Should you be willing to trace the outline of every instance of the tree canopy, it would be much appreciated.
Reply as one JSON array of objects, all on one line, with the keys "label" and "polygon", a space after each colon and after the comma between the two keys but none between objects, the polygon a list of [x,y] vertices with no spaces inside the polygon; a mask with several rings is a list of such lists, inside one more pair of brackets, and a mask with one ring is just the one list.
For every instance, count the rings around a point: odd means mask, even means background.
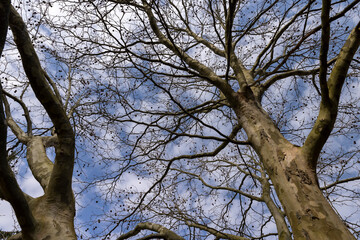
[{"label": "tree canopy", "polygon": [[[357,239],[360,235],[359,181],[360,165],[359,46],[360,42],[359,1],[272,0],[261,1],[123,0],[73,1],[63,0],[38,2],[0,1],[1,28],[0,32],[1,68],[1,158],[0,197],[12,205],[20,227],[12,239],[37,239],[48,236],[52,239],[275,239]],[[44,192],[43,196],[33,197],[21,190],[20,180],[29,170]],[[7,21],[11,30],[7,34]]]}]

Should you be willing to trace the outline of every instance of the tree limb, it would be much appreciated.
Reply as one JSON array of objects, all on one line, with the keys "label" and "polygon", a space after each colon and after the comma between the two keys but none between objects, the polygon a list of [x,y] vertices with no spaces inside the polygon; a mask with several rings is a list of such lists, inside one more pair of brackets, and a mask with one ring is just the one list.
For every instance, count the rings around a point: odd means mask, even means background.
[{"label": "tree limb", "polygon": [[320,61],[320,68],[319,75],[320,85],[322,100],[324,103],[329,104],[329,93],[327,83],[327,57],[329,48],[330,34],[330,24],[329,17],[331,5],[331,1],[327,0],[323,0],[322,3],[321,21],[322,29],[321,36]]},{"label": "tree limb", "polygon": [[225,81],[219,77],[208,67],[204,65],[195,59],[194,59],[177,46],[169,39],[162,33],[157,25],[157,21],[151,10],[150,5],[144,0],[143,1],[144,8],[149,20],[151,28],[155,34],[159,39],[159,41],[175,54],[191,68],[198,72],[205,79],[210,83],[217,87],[227,96],[233,96],[234,92],[229,84]]},{"label": "tree limb", "polygon": [[14,40],[20,53],[24,69],[33,90],[37,98],[44,107],[55,127],[58,138],[58,144],[55,149],[56,154],[54,166],[47,190],[47,197],[65,203],[73,203],[73,197],[71,185],[74,160],[74,147],[75,143],[73,130],[62,104],[51,88],[45,76],[39,60],[33,46],[25,25],[21,17],[16,11],[14,7],[11,7],[9,20],[10,26],[14,36]]},{"label": "tree limb", "polygon": [[[14,120],[12,117],[9,104],[6,98],[6,97],[3,98],[5,109],[6,117],[6,121],[11,130],[16,137],[19,141],[26,144],[28,142],[29,138],[28,134],[23,131],[20,127]],[[3,94],[7,94],[6,93],[3,89]]]},{"label": "tree limb", "polygon": [[341,50],[338,56],[329,78],[327,85],[329,92],[329,104],[325,103],[323,97],[320,106],[320,110],[316,121],[304,144],[302,149],[305,155],[307,155],[309,160],[309,165],[315,169],[318,157],[323,146],[327,140],[334,126],[338,111],[338,106],[342,87],[347,75],[350,64],[360,44],[360,21],[351,32],[347,40]]},{"label": "tree limb", "polygon": [[221,232],[213,228],[200,224],[192,222],[187,222],[187,225],[190,227],[194,227],[208,232],[215,236],[216,238],[220,239],[238,240],[250,240],[250,238],[249,238],[238,236],[231,234]]},{"label": "tree limb", "polygon": [[159,233],[163,239],[170,240],[186,240],[172,231],[158,224],[147,222],[144,223],[140,223],[131,231],[118,237],[117,240],[122,240],[127,239],[136,235],[141,231],[144,230],[149,230],[154,231]]},{"label": "tree limb", "polygon": [[324,185],[322,188],[321,186],[321,190],[326,190],[333,187],[338,185],[339,184],[346,183],[358,180],[360,180],[360,176],[358,176],[356,177],[348,178],[340,180],[338,180],[334,182],[329,184],[330,185]]},{"label": "tree limb", "polygon": [[0,0],[0,23],[1,21],[0,28],[0,58],[2,53],[5,44],[8,27],[8,21],[10,5],[10,0]]},{"label": "tree limb", "polygon": [[[31,234],[34,231],[36,223],[24,194],[20,188],[12,171],[8,163],[6,147],[7,143],[7,127],[6,120],[4,112],[3,103],[3,95],[1,83],[0,84],[0,195],[11,204],[14,210],[18,220],[19,224],[22,229],[24,234],[28,239],[32,239]],[[0,0],[0,56],[1,56],[5,41],[8,25],[8,19],[10,8],[10,1]]]},{"label": "tree limb", "polygon": [[[4,89],[3,92],[4,94],[12,99],[18,103],[22,108],[24,112],[25,120],[26,118],[27,128],[27,135],[30,136],[32,135],[32,122],[31,120],[29,111],[27,107],[24,102],[20,99],[7,92]],[[10,117],[12,121],[11,114],[9,106],[6,110],[5,108],[7,117],[8,118]],[[5,103],[6,104],[5,106],[9,104]]]}]

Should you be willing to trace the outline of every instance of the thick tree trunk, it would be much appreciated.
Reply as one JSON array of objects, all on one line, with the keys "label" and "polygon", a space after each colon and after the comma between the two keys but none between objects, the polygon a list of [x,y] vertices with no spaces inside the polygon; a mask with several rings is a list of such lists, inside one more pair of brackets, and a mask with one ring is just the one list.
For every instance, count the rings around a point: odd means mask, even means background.
[{"label": "thick tree trunk", "polygon": [[62,239],[71,240],[77,240],[74,228],[75,206],[74,202],[70,205],[65,206],[64,204],[52,202],[51,199],[49,199],[45,196],[31,200],[29,204],[33,214],[37,222],[37,225],[34,234],[34,239],[45,240],[64,240]]},{"label": "thick tree trunk", "polygon": [[33,212],[36,219],[37,224],[34,231],[26,236],[22,232],[13,236],[8,239],[11,240],[76,240],[77,238],[75,232],[73,221],[74,215],[69,209],[65,209],[65,206],[58,206],[55,204],[50,203],[50,204],[43,199],[34,199],[32,203],[34,208]]},{"label": "thick tree trunk", "polygon": [[32,136],[27,138],[27,157],[28,163],[33,174],[40,184],[45,192],[43,196],[37,198],[33,198],[26,195],[26,199],[33,218],[34,226],[31,231],[24,231],[10,238],[12,240],[18,239],[31,240],[73,240],[77,239],[74,228],[75,206],[75,200],[72,193],[70,193],[71,199],[65,195],[59,197],[49,194],[48,188],[53,168],[53,163],[47,158],[45,147],[43,144],[46,137]]},{"label": "thick tree trunk", "polygon": [[279,198],[284,207],[292,228],[295,239],[355,239],[348,230],[340,218],[335,212],[325,198],[315,182],[309,180],[305,171],[297,167],[295,161],[291,161],[293,166],[285,170],[285,174],[289,184],[279,183],[284,181],[284,176],[273,176],[272,178],[276,185],[275,189],[281,193]]},{"label": "thick tree trunk", "polygon": [[46,195],[41,197],[29,200],[29,204],[31,211],[33,215],[36,220],[36,225],[34,230],[30,233],[26,235],[22,232],[13,236],[8,239],[11,240],[75,240],[77,239],[74,226],[75,208],[75,203],[66,206],[58,203],[55,203],[46,198]]},{"label": "thick tree trunk", "polygon": [[329,239],[355,239],[348,230],[340,218],[332,208],[319,189],[316,176],[311,168],[306,165],[306,160],[303,156],[302,149],[294,146],[289,146],[287,149],[279,148],[268,156],[262,156],[263,161],[267,163],[269,175],[271,179],[280,201],[290,222],[293,233],[295,239],[312,239],[316,240]]},{"label": "thick tree trunk", "polygon": [[[27,221],[35,226],[28,231],[24,231],[23,226],[21,234],[11,239],[48,240],[68,240],[77,239],[74,228],[75,202],[72,190],[72,177],[74,162],[75,136],[71,125],[61,101],[47,81],[25,25],[21,17],[16,11],[14,7],[11,7],[9,20],[14,39],[20,54],[24,69],[33,90],[37,98],[45,109],[55,128],[56,135],[44,137],[34,136],[30,133],[26,134],[9,118],[8,119],[13,131],[24,144],[26,143],[28,148],[27,157],[28,163],[33,174],[44,190],[45,194],[41,197],[33,199],[26,195],[27,204],[30,209],[29,214],[32,218]],[[49,139],[53,140],[56,155],[53,163],[48,159],[45,149]]]},{"label": "thick tree trunk", "polygon": [[247,134],[249,140],[263,163],[276,191],[287,217],[290,222],[294,238],[296,239],[317,240],[339,239],[346,240],[355,239],[340,218],[332,208],[323,195],[318,185],[317,179],[314,167],[309,165],[306,158],[307,154],[304,149],[293,145],[285,139],[268,115],[257,103],[254,98],[243,93],[237,93],[236,100],[231,101],[240,123]]}]

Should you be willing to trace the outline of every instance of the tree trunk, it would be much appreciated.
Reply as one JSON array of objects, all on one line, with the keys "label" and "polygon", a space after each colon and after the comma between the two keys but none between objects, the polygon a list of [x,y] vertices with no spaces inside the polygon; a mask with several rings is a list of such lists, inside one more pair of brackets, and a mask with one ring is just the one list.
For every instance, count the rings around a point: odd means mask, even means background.
[{"label": "tree trunk", "polygon": [[29,231],[24,230],[20,233],[10,238],[10,240],[21,239],[28,240],[77,240],[74,227],[75,207],[75,200],[72,193],[70,193],[71,199],[65,195],[60,196],[52,194],[52,191],[49,191],[49,182],[52,175],[53,163],[48,159],[43,141],[47,137],[32,136],[27,139],[27,158],[31,171],[42,187],[45,193],[42,197],[34,198],[26,195],[26,199],[28,203],[35,227]]},{"label": "tree trunk", "polygon": [[31,200],[29,204],[37,224],[34,234],[34,239],[43,240],[64,240],[62,239],[71,240],[76,240],[77,238],[75,232],[74,225],[75,207],[74,200],[71,205],[65,206],[64,204],[52,202],[51,199],[47,199],[46,195],[41,197]]},{"label": "tree trunk", "polygon": [[338,239],[346,240],[355,239],[340,218],[332,208],[323,195],[318,185],[315,168],[309,165],[305,156],[308,156],[304,149],[293,145],[285,139],[267,114],[256,101],[253,97],[244,93],[236,93],[236,98],[231,101],[240,123],[247,134],[248,138],[261,160],[273,184],[287,217],[290,222],[293,233],[295,239],[317,240]]},{"label": "tree trunk", "polygon": [[29,200],[29,205],[33,215],[36,220],[36,224],[35,229],[31,232],[25,232],[23,231],[9,238],[9,240],[75,240],[77,239],[74,226],[75,208],[75,204],[71,204],[71,206],[66,206],[56,203],[50,201],[44,196]]},{"label": "tree trunk", "polygon": [[74,208],[74,205],[70,206],[64,206],[48,201],[43,195],[42,197],[31,200],[29,205],[36,220],[36,226],[34,231],[30,233],[25,233],[24,231],[9,238],[9,240],[76,240],[77,238],[75,232],[73,220],[74,218],[74,210],[71,209]]},{"label": "tree trunk", "polygon": [[[30,217],[25,222],[34,226],[30,230],[26,230],[22,225],[22,233],[10,238],[12,239],[39,240],[68,240],[77,239],[74,228],[75,205],[75,201],[72,190],[72,178],[74,162],[75,136],[73,130],[62,103],[46,79],[45,75],[32,43],[24,22],[21,17],[16,11],[14,7],[11,7],[9,21],[16,45],[19,51],[26,75],[37,98],[45,109],[55,128],[56,135],[52,136],[34,136],[30,133],[25,134],[17,124],[9,118],[8,119],[14,134],[25,144],[27,144],[27,159],[32,173],[42,187],[45,193],[42,197],[34,198],[27,196],[24,205],[28,206],[29,211],[27,212]],[[55,149],[55,156],[54,163],[50,161],[46,154],[46,148],[51,141]],[[20,223],[23,215],[17,216]],[[21,195],[25,197],[25,194],[18,194]],[[49,138],[53,140],[48,142]]]},{"label": "tree trunk", "polygon": [[281,203],[290,222],[293,233],[295,239],[312,239],[316,240],[327,239],[355,239],[325,198],[322,193],[318,185],[315,173],[310,167],[306,166],[306,160],[304,159],[302,149],[294,146],[290,146],[286,149],[277,148],[271,155],[262,157],[264,162],[272,163],[272,167],[265,167],[271,170],[268,172]]}]

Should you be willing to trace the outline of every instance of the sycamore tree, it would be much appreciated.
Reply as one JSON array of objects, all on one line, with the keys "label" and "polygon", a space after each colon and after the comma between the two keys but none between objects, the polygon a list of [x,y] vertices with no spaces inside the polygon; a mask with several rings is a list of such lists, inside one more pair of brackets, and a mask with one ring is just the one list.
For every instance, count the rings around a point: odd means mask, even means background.
[{"label": "sycamore tree", "polygon": [[110,1],[88,1],[75,5],[68,2],[58,3],[64,18],[49,18],[48,23],[58,33],[48,39],[55,43],[47,50],[59,57],[87,61],[88,75],[81,75],[97,105],[87,109],[89,119],[77,115],[83,134],[89,136],[89,141],[103,141],[90,150],[105,167],[85,188],[97,188],[103,212],[94,212],[91,219],[98,222],[98,231],[93,228],[93,235],[110,237],[129,230],[116,239],[127,239],[139,235],[146,239],[156,238],[165,239],[261,239],[277,237],[281,239],[354,239],[359,233],[357,187],[359,177],[358,132],[359,97],[356,91],[358,84],[360,30],[358,1],[179,1],[114,0]]},{"label": "sycamore tree", "polygon": [[[3,50],[8,25],[11,27],[12,41],[9,40],[9,45],[16,47],[18,54],[17,63],[22,63],[24,74],[11,75],[9,71],[15,69],[5,65],[13,63],[4,61],[10,59],[5,56],[11,50],[4,51],[1,59],[3,66],[7,66],[2,73],[2,81],[6,86],[1,91],[1,151],[0,198],[10,202],[22,231],[14,235],[2,233],[3,237],[7,236],[11,239],[77,239],[74,228],[75,202],[72,190],[72,176],[74,161],[75,136],[63,103],[55,85],[42,67],[27,30],[27,27],[22,18],[14,7],[10,5],[10,1],[1,1],[0,5],[1,15],[1,50]],[[15,176],[16,168],[13,166],[18,153],[26,149],[26,163],[30,169],[32,174],[42,187],[44,194],[39,197],[33,197],[22,191]],[[25,102],[29,100],[28,91],[38,100],[40,114],[47,115],[51,120],[51,124],[45,122],[42,127],[34,127],[31,114]],[[7,90],[19,85],[26,86],[19,96],[15,96]],[[24,122],[20,122],[11,114],[20,112],[18,107],[11,108],[15,105],[20,106]],[[49,158],[46,149],[50,147],[55,147],[55,156],[52,162]],[[12,133],[7,138],[8,128]],[[17,89],[11,89],[16,93]],[[32,91],[27,88],[31,86]],[[7,78],[12,75],[12,79]]]},{"label": "sycamore tree", "polygon": [[[1,197],[12,204],[22,231],[12,239],[76,239],[74,228],[75,204],[71,186],[72,171],[76,160],[75,195],[77,201],[76,228],[79,239],[287,239],[357,239],[360,233],[359,164],[359,58],[360,30],[358,1],[271,0],[265,1],[120,0],[75,2],[63,0],[31,3],[17,2],[12,8],[7,1],[1,1],[0,11],[8,12],[11,31],[1,61],[6,63],[1,70],[3,87],[2,96],[1,172]],[[31,198],[20,190],[9,165],[17,161],[26,161],[44,191],[43,197]],[[0,43],[4,42],[7,28],[5,23],[0,32]],[[13,67],[21,61],[26,74]],[[22,60],[12,55],[17,48]],[[7,129],[4,119],[10,130],[8,138],[4,137]],[[0,14],[6,24],[7,14]]]}]

